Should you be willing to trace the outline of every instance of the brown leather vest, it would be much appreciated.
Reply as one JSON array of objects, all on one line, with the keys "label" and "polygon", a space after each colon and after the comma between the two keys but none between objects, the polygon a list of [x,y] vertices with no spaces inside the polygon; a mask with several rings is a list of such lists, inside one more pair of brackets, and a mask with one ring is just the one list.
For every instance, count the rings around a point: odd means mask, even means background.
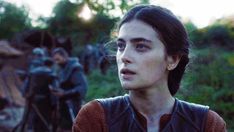
[{"label": "brown leather vest", "polygon": [[[128,94],[124,96],[120,96],[112,98],[104,99],[100,99],[96,100],[99,101],[103,107],[105,112],[106,121],[108,125],[108,128],[109,132],[145,132],[148,130],[145,130],[139,122],[136,117],[136,113],[134,111],[129,99],[129,98]],[[172,114],[171,119],[162,131],[163,132],[204,132],[207,115],[209,108],[210,107],[206,106],[190,103],[176,99]]]}]

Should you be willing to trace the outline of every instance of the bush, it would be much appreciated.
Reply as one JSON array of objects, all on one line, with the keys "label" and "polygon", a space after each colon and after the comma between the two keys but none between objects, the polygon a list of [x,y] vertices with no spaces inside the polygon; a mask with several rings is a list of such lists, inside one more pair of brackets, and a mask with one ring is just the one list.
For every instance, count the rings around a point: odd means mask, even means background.
[{"label": "bush", "polygon": [[229,129],[234,129],[234,124],[232,123],[234,120],[234,104],[233,106],[234,98],[234,80],[233,82],[234,74],[234,66],[233,61],[234,57],[234,53],[225,51],[225,50],[220,49],[214,48],[209,48],[197,50],[194,51],[195,56],[196,56],[190,64],[184,78],[180,92],[179,92],[177,96],[190,102],[198,103],[210,106],[211,109],[215,111],[223,117],[226,122]]},{"label": "bush", "polygon": [[88,75],[89,88],[88,91],[86,101],[89,101],[94,99],[107,97],[111,97],[119,95],[123,95],[125,93],[121,86],[118,78],[117,71],[112,69],[108,71],[108,72],[105,76],[103,75],[97,70],[94,71]]}]

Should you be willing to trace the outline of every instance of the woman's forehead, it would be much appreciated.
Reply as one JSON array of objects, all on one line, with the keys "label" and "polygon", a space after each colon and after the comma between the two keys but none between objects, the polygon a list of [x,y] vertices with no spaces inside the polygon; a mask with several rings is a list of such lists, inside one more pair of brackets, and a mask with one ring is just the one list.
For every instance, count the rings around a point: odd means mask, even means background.
[{"label": "woman's forehead", "polygon": [[118,38],[124,39],[125,41],[125,39],[140,38],[145,38],[147,40],[157,39],[158,33],[152,28],[153,27],[139,20],[132,20],[132,21],[124,23],[120,28],[118,34]]}]

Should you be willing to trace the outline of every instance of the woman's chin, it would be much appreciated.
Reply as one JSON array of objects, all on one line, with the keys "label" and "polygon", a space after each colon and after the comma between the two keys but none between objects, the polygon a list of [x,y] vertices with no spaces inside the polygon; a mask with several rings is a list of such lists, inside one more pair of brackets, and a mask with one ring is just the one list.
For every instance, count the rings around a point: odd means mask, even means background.
[{"label": "woman's chin", "polygon": [[130,84],[124,84],[126,83],[122,84],[121,84],[123,89],[126,90],[133,90],[135,87],[134,86]]},{"label": "woman's chin", "polygon": [[123,83],[121,84],[123,89],[126,90],[137,90],[138,88],[138,86],[134,84],[130,83]]}]

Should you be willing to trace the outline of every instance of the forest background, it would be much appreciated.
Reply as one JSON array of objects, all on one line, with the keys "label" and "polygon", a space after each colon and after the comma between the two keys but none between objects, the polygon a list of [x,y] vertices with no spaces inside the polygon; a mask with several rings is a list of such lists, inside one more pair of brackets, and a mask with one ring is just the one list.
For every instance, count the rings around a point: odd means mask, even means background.
[{"label": "forest background", "polygon": [[[183,21],[189,35],[192,46],[191,45],[190,63],[183,78],[181,87],[176,97],[191,102],[205,104],[222,116],[226,122],[229,131],[234,131],[234,59],[234,16],[219,18],[206,27],[201,28],[197,28],[195,24],[191,21]],[[115,38],[116,33],[115,31],[116,23],[120,20],[121,16],[117,16],[113,15],[116,10],[118,10],[123,14],[135,4],[143,3],[149,3],[149,0],[131,0],[130,2],[126,0],[121,0],[118,5],[114,2],[110,0],[100,3],[96,0],[78,0],[75,2],[71,2],[67,0],[62,0],[57,3],[53,10],[53,15],[49,17],[39,17],[35,23],[29,16],[29,11],[25,6],[19,7],[14,4],[0,0],[0,39],[5,39],[10,41],[16,34],[24,31],[33,29],[40,30],[45,30],[58,37],[62,36],[71,38],[73,47],[72,52],[72,56],[79,56],[81,53],[83,48],[88,44],[94,45],[98,43],[106,44]],[[122,90],[118,79],[115,63],[114,62],[106,75],[102,75],[98,70],[94,70],[87,75],[89,86],[86,102],[97,98],[114,96],[119,95],[123,95],[127,91]],[[93,16],[88,20],[79,16],[79,14],[85,6],[89,8]]]}]

